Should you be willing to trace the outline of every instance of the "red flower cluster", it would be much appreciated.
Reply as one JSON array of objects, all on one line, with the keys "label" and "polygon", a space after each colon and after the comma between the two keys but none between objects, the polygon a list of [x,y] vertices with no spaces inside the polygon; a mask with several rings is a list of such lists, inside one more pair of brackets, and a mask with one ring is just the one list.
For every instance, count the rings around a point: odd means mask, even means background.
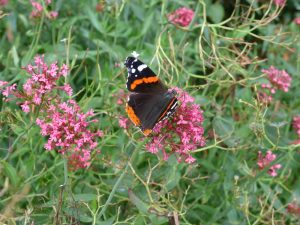
[{"label": "red flower cluster", "polygon": [[6,6],[4,5],[8,4],[8,0],[0,0],[0,6]]},{"label": "red flower cluster", "polygon": [[277,6],[282,7],[285,5],[286,1],[287,0],[274,0],[274,4]]},{"label": "red flower cluster", "polygon": [[168,14],[168,18],[169,22],[174,23],[172,24],[178,25],[183,27],[187,27],[191,22],[194,16],[194,11],[188,8],[184,7],[178,9],[172,13]]},{"label": "red flower cluster", "polygon": [[293,127],[296,132],[298,136],[298,140],[294,142],[292,142],[296,144],[300,143],[300,116],[295,116],[293,119]]},{"label": "red flower cluster", "polygon": [[77,168],[84,168],[90,165],[91,151],[97,147],[96,137],[102,137],[103,135],[102,131],[92,132],[88,129],[89,124],[98,121],[96,120],[87,121],[88,118],[94,115],[92,109],[86,113],[80,113],[81,109],[74,100],[69,100],[69,101],[61,103],[56,102],[56,104],[50,105],[46,110],[44,119],[37,119],[36,122],[41,128],[41,134],[44,136],[49,136],[48,142],[45,145],[45,149],[49,150],[58,149],[58,152],[62,154],[66,154],[70,160],[71,166]]},{"label": "red flower cluster", "polygon": [[[34,18],[40,18],[42,15],[44,9],[41,3],[40,3],[36,1],[32,0],[30,1],[33,8],[32,12],[31,13],[31,17]],[[58,17],[58,12],[56,11],[49,11],[51,12],[47,12],[46,15],[49,19],[56,19],[57,15]],[[44,0],[45,6],[50,5],[52,0]]]},{"label": "red flower cluster", "polygon": [[[267,167],[269,167],[272,162],[276,159],[276,155],[271,152],[272,151],[267,151],[267,152],[264,158],[262,154],[259,150],[258,155],[258,160],[257,164],[261,170]],[[274,177],[277,176],[277,172],[276,170],[280,169],[282,167],[281,164],[277,164],[273,165],[269,168],[268,173],[269,175]]]},{"label": "red flower cluster", "polygon": [[271,102],[273,98],[272,97],[276,92],[278,90],[283,90],[284,92],[288,92],[292,79],[289,75],[285,70],[279,70],[272,66],[268,69],[263,69],[262,72],[266,74],[269,81],[269,83],[263,83],[261,86],[264,91],[260,92],[259,93],[259,100],[267,104]]},{"label": "red flower cluster", "polygon": [[154,137],[153,135],[151,139],[146,145],[146,149],[150,152],[154,154],[158,153],[160,149],[164,156],[164,160],[168,160],[169,154],[173,154],[175,153],[179,162],[183,160],[187,163],[192,163],[196,160],[191,156],[192,151],[200,147],[205,145],[205,140],[203,136],[204,130],[202,126],[204,118],[203,117],[203,112],[200,108],[200,106],[194,103],[194,99],[187,93],[178,88],[174,88],[178,94],[178,99],[181,104],[178,108],[174,115],[171,119],[165,120],[159,123],[154,127],[153,131]]},{"label": "red flower cluster", "polygon": [[294,20],[295,24],[300,25],[300,17],[296,18]]},{"label": "red flower cluster", "polygon": [[287,212],[291,214],[293,214],[299,216],[300,214],[300,208],[298,204],[294,202],[295,203],[289,203],[287,207]]},{"label": "red flower cluster", "polygon": [[7,87],[8,83],[4,81],[0,81],[0,90],[5,97],[7,101],[12,99],[12,97],[22,101],[21,106],[22,110],[27,113],[39,110],[39,118],[35,121],[41,128],[41,134],[44,136],[49,136],[48,142],[44,145],[47,150],[57,149],[59,153],[66,155],[69,160],[69,165],[75,169],[88,167],[90,163],[91,152],[95,149],[97,145],[96,138],[103,136],[100,130],[93,132],[88,129],[89,124],[97,120],[88,121],[89,117],[94,116],[92,111],[85,113],[80,113],[81,109],[74,100],[70,100],[65,103],[59,94],[59,90],[65,92],[70,96],[72,95],[72,88],[68,83],[61,86],[57,84],[60,77],[67,75],[68,70],[67,65],[57,66],[57,62],[53,63],[49,66],[44,62],[44,57],[37,56],[35,59],[35,65],[28,65],[24,68],[31,77],[27,80],[23,86],[23,91],[18,91],[16,83]]}]

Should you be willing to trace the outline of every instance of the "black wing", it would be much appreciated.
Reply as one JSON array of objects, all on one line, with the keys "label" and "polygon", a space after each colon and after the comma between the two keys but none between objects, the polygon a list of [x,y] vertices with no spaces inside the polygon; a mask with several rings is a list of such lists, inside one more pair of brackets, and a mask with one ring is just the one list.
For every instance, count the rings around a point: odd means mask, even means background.
[{"label": "black wing", "polygon": [[128,75],[126,86],[128,90],[132,92],[143,93],[152,93],[159,94],[167,92],[167,89],[156,75],[148,66],[138,59],[132,56],[126,58],[124,65],[127,67]]},{"label": "black wing", "polygon": [[169,117],[170,115],[174,113],[177,106],[177,99],[175,96],[176,92],[166,92],[165,94],[161,95],[144,94],[138,93],[134,93],[129,96],[128,107],[132,108],[135,115],[139,120],[139,123],[135,123],[140,127],[142,131],[150,129],[150,131],[154,127],[156,123],[164,119]]}]

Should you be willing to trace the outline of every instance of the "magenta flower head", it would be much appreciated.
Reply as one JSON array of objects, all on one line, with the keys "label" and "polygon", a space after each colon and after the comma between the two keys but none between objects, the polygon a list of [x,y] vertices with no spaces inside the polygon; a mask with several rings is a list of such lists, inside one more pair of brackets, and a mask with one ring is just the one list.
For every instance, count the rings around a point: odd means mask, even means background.
[{"label": "magenta flower head", "polygon": [[45,150],[51,150],[56,149],[60,153],[67,156],[69,162],[69,166],[74,169],[84,168],[90,165],[91,153],[97,146],[96,138],[104,136],[101,130],[94,132],[90,131],[88,128],[91,123],[97,122],[97,120],[89,120],[89,117],[94,115],[92,109],[86,113],[80,113],[81,109],[74,100],[67,100],[69,101],[51,105],[50,104],[48,109],[44,113],[45,115],[43,119],[37,119],[36,122],[41,128],[41,134],[44,136],[49,136],[47,143],[45,145]]},{"label": "magenta flower head", "polygon": [[164,160],[167,160],[170,154],[175,154],[179,162],[183,161],[187,163],[192,163],[196,160],[191,155],[192,151],[198,148],[205,145],[205,140],[203,136],[204,130],[202,126],[204,119],[203,112],[200,108],[200,106],[194,103],[194,99],[186,92],[178,88],[173,88],[178,94],[178,99],[180,104],[172,118],[164,120],[156,125],[153,129],[153,135],[150,140],[146,145],[146,149],[150,152],[154,154],[159,153],[157,152],[162,151]]},{"label": "magenta flower head", "polygon": [[285,5],[286,1],[287,0],[274,0],[274,4],[279,7],[283,7]]},{"label": "magenta flower head", "polygon": [[[46,8],[44,8],[42,4],[40,2],[32,0],[30,0],[30,2],[33,8],[30,15],[33,18],[40,18],[42,16],[43,12],[43,11],[47,11],[46,16],[50,19],[56,19],[57,15],[58,17],[58,12],[56,11],[50,11],[48,12]],[[47,6],[51,4],[51,0],[43,0],[45,5]]]},{"label": "magenta flower head", "polygon": [[299,143],[300,141],[300,116],[294,116],[293,121],[293,127],[297,134],[298,138],[298,140],[294,143]]},{"label": "magenta flower head", "polygon": [[270,166],[270,167],[268,171],[268,174],[273,177],[277,176],[277,170],[281,168],[282,167],[281,164],[276,164],[271,166],[269,165],[276,159],[276,155],[271,152],[272,151],[267,151],[267,152],[264,158],[262,154],[259,150],[258,155],[258,159],[257,164],[259,168],[261,170]]},{"label": "magenta flower head", "polygon": [[178,25],[183,27],[187,27],[191,22],[194,16],[194,11],[188,8],[184,7],[178,9],[172,13],[168,14],[168,18],[169,22],[174,23],[172,24]]},{"label": "magenta flower head", "polygon": [[268,79],[272,85],[273,87],[270,86],[271,92],[273,95],[276,91],[276,89],[282,90],[287,93],[291,84],[292,79],[289,75],[285,70],[279,70],[272,66],[268,69],[263,69],[262,72],[266,74]]},{"label": "magenta flower head", "polygon": [[73,90],[69,84],[58,85],[60,77],[65,77],[69,69],[64,63],[60,68],[56,62],[49,65],[45,64],[44,57],[37,56],[33,65],[29,64],[25,68],[27,72],[30,76],[23,86],[23,90],[17,90],[17,85],[15,84],[8,86],[8,82],[4,81],[0,81],[0,90],[7,101],[14,98],[18,100],[22,110],[26,113],[32,113],[32,117],[37,114],[36,124],[41,128],[41,134],[48,137],[48,141],[44,146],[46,150],[56,150],[57,152],[66,156],[68,160],[70,168],[74,169],[85,168],[90,166],[91,156],[97,146],[97,138],[103,136],[102,130],[91,131],[90,124],[97,121],[89,118],[94,115],[92,109],[84,114],[78,104],[73,100],[64,101],[62,93],[72,96]]},{"label": "magenta flower head", "polygon": [[0,0],[0,6],[4,6],[8,4],[8,0]]},{"label": "magenta flower head", "polygon": [[294,22],[295,24],[300,25],[300,17],[296,18],[295,17]]}]

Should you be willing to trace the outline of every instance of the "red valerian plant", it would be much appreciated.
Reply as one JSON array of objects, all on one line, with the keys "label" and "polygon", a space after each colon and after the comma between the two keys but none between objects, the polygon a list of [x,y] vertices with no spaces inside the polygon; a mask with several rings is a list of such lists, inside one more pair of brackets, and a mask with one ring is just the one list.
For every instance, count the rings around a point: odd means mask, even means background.
[{"label": "red valerian plant", "polygon": [[0,6],[4,6],[8,4],[8,0],[0,0]]},{"label": "red valerian plant", "polygon": [[261,88],[265,91],[259,91],[258,96],[259,100],[265,104],[269,104],[272,100],[273,99],[272,95],[273,95],[278,91],[276,90],[281,90],[285,92],[288,92],[291,84],[292,79],[290,75],[284,70],[279,70],[272,66],[271,67],[267,69],[263,69],[262,71],[266,76],[266,77],[269,81],[269,83],[262,83]]},{"label": "red valerian plant", "polygon": [[296,215],[296,216],[300,216],[300,209],[299,205],[295,202],[291,202],[293,203],[289,203],[287,207],[287,211],[288,213]]},{"label": "red valerian plant", "polygon": [[300,17],[296,18],[295,17],[294,22],[295,24],[300,25]]},{"label": "red valerian plant", "polygon": [[194,16],[194,11],[188,8],[184,7],[178,9],[172,13],[168,14],[168,18],[169,22],[174,23],[172,24],[178,25],[183,27],[187,27],[191,22]]},{"label": "red valerian plant", "polygon": [[279,7],[283,7],[285,5],[286,1],[287,0],[274,0],[274,4]]},{"label": "red valerian plant", "polygon": [[262,154],[260,150],[258,153],[258,159],[257,163],[258,167],[262,170],[270,166],[270,167],[268,170],[268,174],[273,177],[277,176],[277,170],[281,168],[282,167],[281,164],[276,164],[271,166],[269,165],[276,159],[276,155],[271,152],[273,151],[267,151],[267,152],[264,158]]},{"label": "red valerian plant", "polygon": [[94,115],[93,111],[91,110],[86,113],[80,113],[81,109],[74,100],[69,100],[66,102],[60,103],[56,102],[48,107],[43,113],[45,114],[44,119],[37,119],[36,122],[41,128],[41,134],[44,136],[49,136],[48,142],[44,145],[46,150],[50,150],[57,149],[58,153],[65,154],[69,157],[70,166],[74,168],[84,168],[90,166],[91,153],[97,146],[96,137],[102,137],[103,135],[102,131],[92,132],[88,129],[89,124],[98,121],[94,120],[88,121],[88,118]]},{"label": "red valerian plant", "polygon": [[[46,11],[42,5],[42,4],[36,1],[32,0],[30,1],[33,8],[33,9],[30,15],[33,18],[39,18],[41,17],[44,10]],[[47,10],[46,16],[50,19],[56,19],[57,15],[58,17],[58,12],[56,11],[52,11],[48,12]],[[44,0],[44,4],[47,6],[48,5],[50,5],[52,0]]]},{"label": "red valerian plant", "polygon": [[150,141],[146,144],[146,148],[150,153],[156,154],[160,151],[162,151],[164,160],[167,160],[170,154],[175,154],[179,162],[183,161],[187,163],[192,163],[196,160],[191,155],[192,151],[198,148],[205,145],[205,140],[203,136],[204,130],[202,126],[204,119],[203,112],[200,108],[200,106],[194,103],[194,98],[192,97],[186,92],[178,88],[173,88],[178,94],[178,99],[180,104],[172,118],[170,118],[159,123],[153,128],[153,135]]},{"label": "red valerian plant", "polygon": [[293,121],[293,127],[297,134],[298,138],[298,140],[292,143],[297,144],[299,144],[300,142],[300,116],[294,116]]},{"label": "red valerian plant", "polygon": [[50,150],[56,150],[67,157],[71,168],[75,169],[89,167],[91,156],[92,151],[96,149],[97,143],[97,137],[102,137],[103,133],[99,130],[93,132],[89,129],[89,125],[97,120],[88,119],[94,115],[91,109],[86,113],[82,113],[80,108],[74,100],[69,100],[64,102],[60,92],[64,92],[71,97],[73,91],[70,84],[58,85],[59,78],[67,76],[68,68],[65,64],[58,68],[57,62],[53,63],[49,66],[44,62],[44,57],[36,56],[34,65],[29,64],[24,68],[30,77],[23,86],[23,90],[17,90],[17,85],[15,84],[8,86],[8,82],[0,81],[0,90],[5,97],[5,101],[10,101],[14,99],[21,101],[20,106],[25,113],[34,113],[38,111],[39,116],[36,120],[36,124],[41,127],[41,135],[50,137],[45,145],[45,149]]}]

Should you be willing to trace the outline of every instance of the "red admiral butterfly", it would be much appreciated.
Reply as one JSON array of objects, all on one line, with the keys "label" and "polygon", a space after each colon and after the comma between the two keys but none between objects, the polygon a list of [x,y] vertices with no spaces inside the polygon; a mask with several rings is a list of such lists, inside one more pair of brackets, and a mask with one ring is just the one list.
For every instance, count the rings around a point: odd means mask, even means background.
[{"label": "red admiral butterfly", "polygon": [[127,89],[132,92],[129,97],[128,101],[126,105],[126,110],[129,117],[133,123],[141,129],[145,136],[147,136],[151,133],[154,126],[159,122],[170,117],[175,111],[178,105],[178,102],[176,96],[176,90],[168,91],[168,88],[165,86],[163,84],[154,72],[145,64],[136,57],[138,56],[134,51],[133,56],[127,57],[124,64],[127,68],[128,72],[128,77],[126,85]]}]

